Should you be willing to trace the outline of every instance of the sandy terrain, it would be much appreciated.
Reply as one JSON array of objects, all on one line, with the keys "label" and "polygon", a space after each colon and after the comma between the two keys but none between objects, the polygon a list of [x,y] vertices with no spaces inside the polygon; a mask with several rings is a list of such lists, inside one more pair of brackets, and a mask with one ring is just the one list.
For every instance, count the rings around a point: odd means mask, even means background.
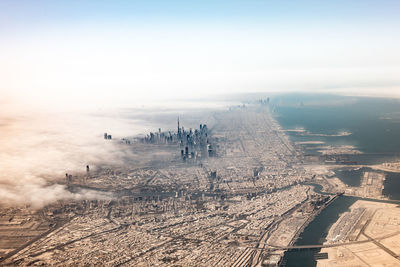
[{"label": "sandy terrain", "polygon": [[[349,216],[357,211],[363,210],[362,215],[357,219],[357,223],[345,233],[345,240],[339,241],[343,243],[349,242],[350,237],[355,238],[350,242],[355,242],[360,241],[360,243],[329,248],[324,248],[320,251],[328,253],[328,259],[319,260],[317,266],[400,266],[400,262],[399,258],[400,252],[400,208],[395,204],[384,203],[359,200],[351,206],[349,212],[342,214],[341,218],[331,227],[328,237],[338,234],[332,234],[333,229],[340,232],[341,219]],[[369,242],[361,242],[365,240],[369,240]],[[328,242],[332,243],[332,239]]]}]

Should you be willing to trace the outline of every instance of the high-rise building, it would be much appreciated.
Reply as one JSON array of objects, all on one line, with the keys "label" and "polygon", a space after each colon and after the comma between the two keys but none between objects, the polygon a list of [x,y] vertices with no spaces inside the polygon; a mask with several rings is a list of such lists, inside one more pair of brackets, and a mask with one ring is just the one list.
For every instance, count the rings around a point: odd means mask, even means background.
[{"label": "high-rise building", "polygon": [[178,139],[182,138],[181,137],[181,133],[180,124],[179,118],[178,116],[177,126],[178,130],[177,128],[178,132]]}]

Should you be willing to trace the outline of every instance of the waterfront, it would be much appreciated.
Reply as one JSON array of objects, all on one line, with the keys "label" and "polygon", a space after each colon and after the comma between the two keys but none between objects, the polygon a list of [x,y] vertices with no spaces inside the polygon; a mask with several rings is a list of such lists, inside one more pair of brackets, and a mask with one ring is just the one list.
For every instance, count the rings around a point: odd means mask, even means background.
[{"label": "waterfront", "polygon": [[[72,263],[88,259],[88,263],[95,263],[107,256],[102,252],[110,247],[119,252],[106,259],[109,264],[187,264],[195,262],[200,266],[254,265],[277,261],[287,248],[292,248],[295,237],[300,236],[294,245],[323,245],[330,229],[359,197],[340,196],[323,210],[325,196],[346,192],[346,183],[335,183],[334,174],[355,187],[360,184],[359,179],[366,172],[363,183],[380,191],[376,195],[350,194],[366,197],[381,197],[382,183],[384,179],[375,175],[378,171],[359,165],[346,165],[336,162],[329,166],[323,157],[318,164],[309,164],[306,157],[292,143],[270,115],[268,105],[264,104],[234,107],[226,111],[213,112],[212,120],[208,119],[207,124],[211,130],[208,141],[217,150],[217,158],[210,154],[195,153],[196,146],[187,144],[188,149],[193,149],[193,155],[180,153],[185,145],[179,146],[177,140],[183,128],[178,125],[178,133],[171,130],[177,126],[173,123],[164,131],[156,127],[149,135],[118,139],[114,134],[112,140],[102,141],[106,145],[114,144],[132,153],[129,160],[123,166],[95,168],[85,174],[77,173],[63,182],[70,193],[77,195],[100,193],[103,199],[75,202],[64,201],[45,207],[46,220],[66,223],[65,230],[44,238],[44,243],[36,243],[25,251],[14,250],[15,254],[6,254],[4,260],[11,262],[30,262],[46,261],[54,263],[63,262],[66,254]],[[321,258],[320,249],[287,251],[283,261],[286,266],[311,266],[316,264],[315,255]],[[74,247],[67,247],[72,232],[77,238]],[[110,241],[104,244],[96,239],[89,239],[93,234]],[[347,131],[338,135],[332,134],[331,138],[347,138]],[[57,251],[45,260],[41,257],[48,251]],[[189,137],[200,130],[189,128]],[[308,143],[300,146],[320,146],[320,143]],[[22,209],[21,214],[31,220],[27,212]],[[168,116],[174,123],[177,117],[173,114]],[[188,124],[196,127],[202,120]],[[164,142],[166,136],[172,139],[172,143]],[[145,231],[147,240],[139,238]],[[94,223],[98,223],[95,228],[86,229]],[[58,247],[63,248],[62,255],[57,252]],[[24,233],[30,234],[31,229],[23,229]],[[367,153],[353,156],[377,155]],[[56,230],[45,228],[44,233]],[[210,114],[204,114],[204,118],[210,118]],[[97,258],[89,258],[94,252]],[[127,238],[120,240],[121,234]],[[84,244],[78,241],[85,238]],[[80,215],[75,220],[74,214]],[[39,245],[46,243],[46,248]],[[275,254],[270,254],[272,247]],[[7,246],[15,244],[10,241]]]},{"label": "waterfront", "polygon": [[304,142],[301,146],[306,154],[321,154],[321,150],[326,149],[326,146],[338,147],[343,146],[350,146],[358,150],[363,154],[350,154],[345,156],[348,161],[356,161],[360,164],[378,164],[399,158],[400,144],[399,136],[400,132],[400,122],[398,116],[400,112],[400,102],[396,99],[357,97],[351,97],[328,95],[310,96],[312,95],[287,95],[281,96],[274,100],[273,107],[277,121],[288,134],[293,142]]},{"label": "waterfront", "polygon": [[[304,154],[313,157],[323,165],[338,164],[343,166],[333,169],[330,176],[339,178],[346,188],[352,188],[363,187],[363,177],[366,172],[382,173],[384,177],[382,195],[392,200],[400,200],[400,173],[379,171],[363,166],[381,164],[387,162],[397,162],[399,158],[400,144],[398,137],[400,133],[400,122],[398,118],[400,111],[400,104],[399,100],[356,97],[330,96],[287,95],[275,100],[273,109],[277,120],[282,128],[286,132],[293,143],[300,147]],[[320,213],[304,230],[294,245],[308,245],[323,244],[332,225],[337,222],[343,213],[347,212],[350,206],[361,198],[348,196],[340,196]],[[282,266],[313,266],[317,265],[316,256],[320,253],[321,249],[311,249],[307,250],[295,250],[287,251],[282,262]],[[315,186],[313,190],[321,194],[321,187]],[[386,202],[381,200],[375,202]],[[353,165],[347,167],[346,164]]]},{"label": "waterfront", "polygon": [[372,171],[381,173],[385,175],[385,179],[383,183],[384,187],[382,191],[382,195],[389,198],[391,200],[400,200],[400,173],[396,173],[383,171],[377,171],[370,168],[363,167],[361,168],[342,168],[334,170],[335,176],[339,178],[342,182],[349,186],[355,187],[360,186],[362,178],[365,172],[370,172]]},{"label": "waterfront", "polygon": [[[351,205],[356,201],[356,197],[340,196],[323,210],[315,218],[304,230],[300,235],[298,239],[295,243],[295,245],[308,245],[323,244],[329,230],[333,223],[337,221],[341,213],[346,212]],[[286,252],[281,266],[291,267],[310,266],[315,266],[316,264],[315,256],[321,249],[310,249],[308,250],[291,250]]]}]

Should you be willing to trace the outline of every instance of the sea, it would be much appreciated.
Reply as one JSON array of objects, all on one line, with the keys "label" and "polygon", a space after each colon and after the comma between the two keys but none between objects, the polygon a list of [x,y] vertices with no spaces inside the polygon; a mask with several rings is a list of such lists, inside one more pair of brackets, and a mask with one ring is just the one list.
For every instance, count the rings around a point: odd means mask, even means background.
[{"label": "sea", "polygon": [[[386,162],[400,162],[400,99],[353,96],[345,96],[326,94],[286,94],[276,96],[271,98],[270,107],[274,117],[293,142],[300,146],[305,155],[322,156],[321,149],[328,147],[335,147],[342,146],[351,147],[357,153],[339,155],[353,165],[361,165],[360,167],[342,167],[334,170],[336,177],[349,186],[359,186],[364,172],[370,170],[362,165],[380,164]],[[328,231],[331,226],[358,198],[341,196],[319,214],[305,229],[295,244],[301,245],[310,244],[323,244]],[[281,266],[316,266],[315,256],[321,249],[312,250],[290,251],[286,252]],[[393,200],[400,200],[400,173],[385,172],[386,177],[383,194]]]},{"label": "sea", "polygon": [[[291,140],[300,145],[305,155],[321,155],[320,150],[324,147],[350,146],[354,148],[359,154],[345,154],[340,156],[347,161],[360,165],[380,164],[386,162],[400,162],[400,99],[344,96],[334,95],[289,94],[277,96],[271,100],[270,106],[274,116]],[[365,169],[353,168],[342,168],[334,171],[337,177],[350,186],[358,186]],[[400,178],[400,174],[392,173],[386,173],[384,194],[392,199],[400,199],[400,194],[395,192]]]}]

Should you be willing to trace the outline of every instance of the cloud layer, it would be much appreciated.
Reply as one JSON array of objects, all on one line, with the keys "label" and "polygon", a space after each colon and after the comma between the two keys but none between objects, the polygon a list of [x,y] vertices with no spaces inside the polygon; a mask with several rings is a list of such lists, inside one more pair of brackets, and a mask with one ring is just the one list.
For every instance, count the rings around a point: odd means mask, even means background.
[{"label": "cloud layer", "polygon": [[121,165],[132,152],[126,147],[121,146],[117,140],[109,141],[104,140],[102,136],[105,131],[112,133],[115,138],[137,134],[135,121],[112,117],[96,116],[83,113],[21,114],[2,112],[0,119],[0,196],[0,204],[6,205],[17,204],[25,204],[37,208],[57,200],[66,199],[95,198],[95,194],[88,192],[82,192],[78,194],[73,194],[66,190],[65,185],[56,183],[64,179],[66,172],[74,174],[83,173],[87,164],[94,168],[100,165]]}]

